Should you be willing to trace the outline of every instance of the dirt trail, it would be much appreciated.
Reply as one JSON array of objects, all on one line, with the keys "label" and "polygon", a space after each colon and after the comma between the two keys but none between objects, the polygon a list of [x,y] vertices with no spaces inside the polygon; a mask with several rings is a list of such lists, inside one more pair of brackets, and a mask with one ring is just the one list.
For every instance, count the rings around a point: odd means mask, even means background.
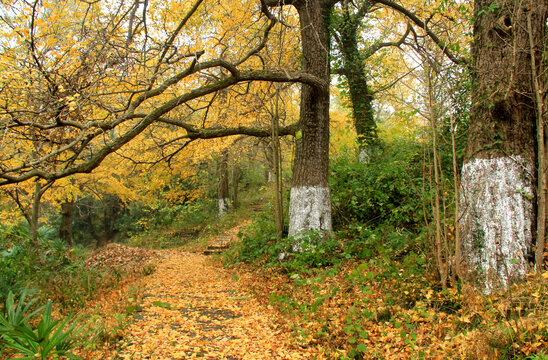
[{"label": "dirt trail", "polygon": [[145,279],[144,297],[135,315],[136,321],[126,330],[118,352],[112,359],[191,359],[195,358],[216,359],[311,359],[311,354],[291,344],[292,335],[282,332],[275,324],[273,311],[261,305],[243,289],[228,271],[208,260],[207,256],[176,250],[165,250],[156,271]]}]

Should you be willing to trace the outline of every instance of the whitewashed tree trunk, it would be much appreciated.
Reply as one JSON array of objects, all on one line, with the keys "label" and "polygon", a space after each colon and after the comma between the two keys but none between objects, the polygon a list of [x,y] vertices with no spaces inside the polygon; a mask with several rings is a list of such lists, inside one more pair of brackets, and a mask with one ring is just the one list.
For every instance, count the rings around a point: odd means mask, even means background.
[{"label": "whitewashed tree trunk", "polygon": [[328,187],[314,186],[292,187],[290,192],[289,225],[289,236],[299,236],[299,233],[314,230],[314,231],[331,232],[332,228],[331,217],[331,212],[330,191]]},{"label": "whitewashed tree trunk", "polygon": [[330,42],[328,27],[329,12],[333,5],[322,0],[294,1],[293,4],[299,13],[303,56],[302,70],[325,80],[325,87],[314,87],[302,84],[300,117],[299,121],[301,137],[296,140],[295,158],[289,208],[289,235],[297,237],[304,232],[312,230],[323,232],[331,232],[331,206],[328,183],[329,161],[329,88],[330,72],[328,55]]},{"label": "whitewashed tree trunk", "polygon": [[229,192],[228,169],[228,150],[224,149],[222,154],[218,161],[218,171],[219,175],[218,192],[218,214],[219,218],[226,214],[229,209],[230,199]]},{"label": "whitewashed tree trunk", "polygon": [[527,256],[532,249],[533,225],[535,220],[533,196],[534,192],[533,175],[534,167],[519,156],[510,156],[487,159],[474,158],[468,161],[463,166],[461,182],[461,201],[463,212],[461,216],[462,246],[468,272],[484,293],[489,293],[498,288],[506,288],[513,282],[524,277],[529,269]]},{"label": "whitewashed tree trunk", "polygon": [[543,50],[545,42],[548,1],[488,0],[474,0],[474,42],[472,48],[472,104],[466,158],[462,171],[461,216],[459,223],[462,242],[462,264],[457,264],[478,288],[488,293],[498,289],[505,289],[512,283],[523,278],[529,268],[528,260],[531,256],[536,234],[535,214],[537,159],[536,126],[538,119],[535,106],[534,75],[536,71],[532,71],[532,54],[536,64],[541,64],[545,59]]},{"label": "whitewashed tree trunk", "polygon": [[361,148],[360,150],[359,148],[358,159],[359,163],[363,164],[367,164],[369,162],[370,158],[370,154],[367,148]]},{"label": "whitewashed tree trunk", "polygon": [[220,218],[222,217],[228,212],[229,208],[229,202],[230,202],[229,198],[219,198],[218,201],[218,217]]}]

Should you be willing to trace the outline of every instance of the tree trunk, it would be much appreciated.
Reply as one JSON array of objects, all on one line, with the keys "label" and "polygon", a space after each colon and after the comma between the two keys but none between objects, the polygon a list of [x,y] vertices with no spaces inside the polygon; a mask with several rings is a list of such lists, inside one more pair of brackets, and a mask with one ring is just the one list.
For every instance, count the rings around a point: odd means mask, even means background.
[{"label": "tree trunk", "polygon": [[362,19],[354,16],[347,11],[343,15],[343,20],[338,29],[340,36],[340,48],[343,60],[344,66],[343,72],[348,84],[354,122],[356,132],[358,136],[359,152],[359,158],[360,162],[365,163],[370,157],[374,148],[378,146],[379,142],[372,103],[373,103],[373,96],[368,85],[364,67],[364,61],[358,47],[358,26]]},{"label": "tree trunk", "polygon": [[455,231],[454,235],[455,241],[455,260],[454,265],[453,280],[455,280],[456,276],[461,277],[464,275],[461,267],[462,263],[462,253],[461,238],[460,227],[458,224],[459,220],[460,208],[460,191],[458,174],[457,163],[456,141],[455,134],[455,125],[454,118],[455,117],[451,116],[451,135],[452,155],[453,177],[453,189],[455,193],[455,207],[454,218],[453,222],[455,227]]},{"label": "tree trunk", "polygon": [[228,150],[223,150],[221,157],[219,160],[218,165],[219,182],[218,185],[218,214],[219,218],[226,214],[229,208],[229,193],[228,170]]},{"label": "tree trunk", "polygon": [[103,201],[104,210],[103,208],[104,222],[104,232],[107,243],[113,241],[117,233],[115,225],[117,220],[120,208],[120,199],[115,195],[108,194],[103,197]]},{"label": "tree trunk", "polygon": [[32,244],[37,244],[37,235],[39,223],[40,209],[41,197],[43,193],[40,182],[38,179],[35,182],[35,189],[34,193],[30,219],[29,224],[29,236]]},{"label": "tree trunk", "polygon": [[272,146],[273,146],[271,140],[268,140],[264,142],[264,149],[263,147],[266,162],[265,167],[264,177],[266,185],[267,184],[271,183],[274,181],[273,170],[274,164]]},{"label": "tree trunk", "polygon": [[438,151],[437,123],[439,110],[434,103],[433,95],[432,76],[432,70],[427,59],[425,66],[425,70],[427,74],[428,106],[428,112],[432,135],[432,147],[434,178],[434,183],[432,189],[434,193],[434,200],[432,205],[433,217],[435,225],[435,239],[433,248],[435,249],[436,261],[441,284],[443,289],[447,288],[448,274],[447,257],[445,256],[446,244],[443,240],[444,235],[442,232],[442,209],[440,195],[443,190],[443,185],[441,181],[440,167],[440,163]]},{"label": "tree trunk", "polygon": [[[315,87],[303,84],[301,92],[300,129],[302,135],[296,142],[295,158],[289,208],[289,236],[298,236],[302,233],[311,230],[326,232],[332,231],[330,194],[328,184],[329,142],[329,86],[323,88]],[[300,18],[303,57],[302,66],[304,71],[325,80],[329,84],[330,74],[328,54],[329,46],[328,19],[332,6],[322,0],[301,0],[294,3]]]},{"label": "tree trunk", "polygon": [[73,221],[74,207],[74,199],[69,199],[71,200],[65,199],[61,205],[61,222],[59,234],[60,235],[60,239],[70,246],[72,247],[74,244],[72,232]]},{"label": "tree trunk", "polygon": [[535,94],[535,102],[537,114],[537,156],[538,160],[537,177],[537,235],[536,240],[537,240],[535,256],[535,266],[538,272],[542,271],[544,260],[544,254],[546,230],[546,175],[546,159],[545,126],[545,104],[548,100],[545,98],[544,94],[547,89],[545,87],[546,81],[545,77],[538,76],[545,73],[546,65],[544,61],[537,65],[537,60],[534,53],[538,51],[537,46],[534,41],[532,25],[533,21],[532,12],[528,12],[528,24],[529,40],[531,59],[530,63],[533,82],[533,90]]},{"label": "tree trunk", "polygon": [[238,199],[239,191],[239,187],[240,177],[241,171],[239,166],[236,162],[233,167],[232,176],[232,184],[233,192],[232,205],[235,210],[239,207],[239,197]]},{"label": "tree trunk", "polygon": [[276,236],[277,240],[281,240],[283,229],[283,206],[282,199],[283,191],[282,187],[281,168],[280,154],[281,154],[280,148],[279,129],[279,92],[277,92],[275,100],[275,105],[274,114],[272,117],[272,143],[273,165],[273,172],[275,179],[274,190]]},{"label": "tree trunk", "polygon": [[501,0],[475,0],[474,43],[472,49],[474,86],[472,90],[472,110],[466,156],[462,172],[461,217],[462,249],[463,261],[468,273],[486,294],[498,288],[505,288],[511,283],[525,276],[528,270],[528,256],[531,252],[535,230],[535,213],[534,202],[536,191],[535,183],[536,171],[536,126],[537,116],[535,109],[529,38],[526,24],[529,11],[532,17],[532,35],[536,49],[535,55],[537,64],[541,63],[546,21],[546,0],[524,2]]}]

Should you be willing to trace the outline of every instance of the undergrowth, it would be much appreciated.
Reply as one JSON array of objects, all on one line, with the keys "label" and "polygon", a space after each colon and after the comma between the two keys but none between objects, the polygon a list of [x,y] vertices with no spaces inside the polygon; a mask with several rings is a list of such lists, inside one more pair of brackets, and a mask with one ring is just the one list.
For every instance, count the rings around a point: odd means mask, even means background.
[{"label": "undergrowth", "polygon": [[89,266],[88,261],[96,252],[81,246],[70,247],[56,237],[56,232],[47,227],[41,227],[36,244],[32,242],[28,235],[28,228],[24,226],[0,227],[0,359],[2,350],[5,354],[22,355],[26,358],[37,358],[48,359],[60,357],[76,358],[72,351],[77,344],[85,347],[95,347],[114,342],[119,339],[120,331],[132,317],[131,309],[126,308],[136,305],[128,299],[137,298],[136,294],[116,299],[116,303],[123,307],[109,314],[96,315],[109,304],[103,303],[92,312],[90,305],[97,297],[117,288],[136,276],[148,275],[154,269],[146,266],[139,272],[126,267],[100,266]]},{"label": "undergrowth", "polygon": [[389,228],[352,228],[339,232],[331,238],[323,239],[314,234],[298,239],[287,239],[277,242],[268,215],[263,214],[241,234],[241,242],[225,255],[225,263],[239,273],[238,277],[264,302],[280,311],[283,326],[295,332],[300,347],[321,345],[332,359],[430,359],[434,358],[499,359],[545,359],[548,352],[548,273],[530,277],[526,282],[514,286],[505,293],[489,296],[481,295],[473,289],[460,283],[446,290],[441,289],[428,271],[427,260],[419,241],[413,242],[409,233],[390,232]]},{"label": "undergrowth", "polygon": [[422,178],[416,148],[400,150],[393,148],[378,156],[382,158],[364,165],[345,159],[336,160],[332,166],[331,186],[336,230],[330,237],[311,232],[295,238],[277,240],[271,208],[256,215],[253,223],[240,233],[240,241],[224,254],[224,261],[257,297],[280,312],[280,321],[284,327],[294,332],[299,346],[303,348],[322,346],[328,358],[337,359],[548,359],[548,273],[531,275],[523,283],[512,286],[507,292],[484,296],[466,284],[456,280],[449,289],[442,289],[434,269],[427,229],[423,224],[425,216],[429,216],[428,202],[421,199]]},{"label": "undergrowth", "polygon": [[53,320],[52,315],[52,304],[50,300],[44,305],[36,307],[37,298],[27,301],[28,290],[24,289],[17,300],[11,291],[1,309],[0,318],[0,354],[19,354],[25,356],[19,359],[42,359],[63,358],[76,359],[80,358],[73,353],[73,349],[76,345],[77,336],[84,328],[78,327],[74,324],[68,324],[71,318],[66,316],[63,320]]},{"label": "undergrowth", "polygon": [[90,249],[79,246],[70,247],[54,236],[55,232],[45,227],[41,227],[41,233],[36,243],[31,242],[25,227],[20,227],[2,228],[0,234],[0,301],[4,301],[10,291],[17,295],[25,288],[33,288],[39,290],[38,294],[44,301],[49,300],[59,304],[62,309],[67,312],[78,310],[101,290],[115,287],[125,275],[123,269],[102,268],[86,266],[86,261],[92,253]]}]

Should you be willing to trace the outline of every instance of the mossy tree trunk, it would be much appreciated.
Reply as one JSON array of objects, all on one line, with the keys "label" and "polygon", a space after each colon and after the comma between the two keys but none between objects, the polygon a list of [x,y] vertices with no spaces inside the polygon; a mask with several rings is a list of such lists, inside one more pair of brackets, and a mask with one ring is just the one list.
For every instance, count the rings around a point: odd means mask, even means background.
[{"label": "mossy tree trunk", "polygon": [[358,136],[359,152],[360,161],[364,163],[379,144],[379,138],[377,134],[377,127],[374,116],[373,103],[374,98],[367,81],[367,76],[364,65],[365,61],[364,57],[358,46],[359,32],[359,26],[363,20],[362,18],[371,5],[366,4],[355,13],[350,12],[348,3],[343,1],[341,4],[343,11],[335,26],[339,48],[342,54],[343,66],[340,72],[345,78],[348,84],[348,88],[352,107],[352,111],[355,129]]},{"label": "mossy tree trunk", "polygon": [[[473,68],[472,110],[466,156],[462,171],[461,218],[460,223],[462,238],[462,263],[458,267],[476,282],[479,288],[488,293],[498,288],[504,288],[513,282],[524,277],[529,269],[528,261],[535,239],[535,207],[537,164],[536,124],[539,119],[536,112],[530,41],[530,36],[535,48],[533,52],[536,64],[542,64],[546,30],[547,1],[475,0],[474,42],[472,48]],[[527,26],[529,16],[532,20],[529,32]]]}]

